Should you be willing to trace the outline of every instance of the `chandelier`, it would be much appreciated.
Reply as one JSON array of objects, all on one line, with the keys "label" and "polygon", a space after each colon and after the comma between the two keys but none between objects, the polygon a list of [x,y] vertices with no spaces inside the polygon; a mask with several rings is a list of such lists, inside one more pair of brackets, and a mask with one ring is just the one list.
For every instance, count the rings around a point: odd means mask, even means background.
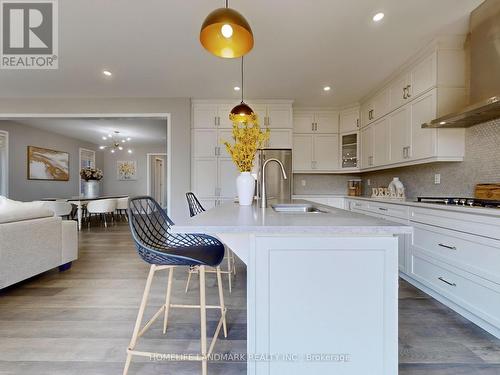
[{"label": "chandelier", "polygon": [[107,145],[102,145],[98,148],[102,150],[108,149],[112,153],[125,150],[126,147],[129,154],[133,153],[132,149],[127,146],[132,139],[129,137],[122,136],[119,131],[115,131],[112,133],[110,133],[106,136],[102,136],[102,140],[107,141]]}]

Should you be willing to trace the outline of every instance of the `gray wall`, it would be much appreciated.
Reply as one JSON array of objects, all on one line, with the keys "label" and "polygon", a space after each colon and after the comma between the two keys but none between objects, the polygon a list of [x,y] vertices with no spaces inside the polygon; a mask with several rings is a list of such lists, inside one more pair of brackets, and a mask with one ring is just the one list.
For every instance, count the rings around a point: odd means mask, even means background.
[{"label": "gray wall", "polygon": [[[387,187],[393,177],[399,177],[406,187],[406,193],[409,198],[428,195],[433,196],[446,196],[450,195],[463,196],[474,196],[474,186],[479,183],[500,183],[500,119],[475,126],[466,129],[465,140],[465,157],[463,162],[454,162],[432,163],[365,173],[357,175],[363,179],[363,187],[364,195],[371,195],[371,187]],[[294,177],[294,194],[346,194],[347,180],[352,176],[342,175],[296,175]],[[434,174],[441,174],[441,183],[436,185],[434,179]],[[306,179],[306,187],[301,186],[301,179]],[[366,185],[369,178],[372,186]]]},{"label": "gray wall", "polygon": [[80,114],[94,115],[105,114],[118,114],[171,113],[171,123],[172,150],[169,150],[172,168],[171,173],[171,215],[174,221],[179,221],[189,216],[185,201],[185,192],[190,190],[190,126],[191,102],[189,98],[34,98],[14,99],[0,98],[0,117],[8,117],[13,114],[66,114],[73,116]]},{"label": "gray wall", "polygon": [[[129,154],[125,152],[118,152],[113,154],[105,151],[103,153],[103,169],[105,176],[103,179],[101,186],[104,195],[128,195],[132,196],[137,195],[145,195],[147,192],[147,153],[166,153],[166,145],[137,145],[131,144],[134,154]],[[131,160],[137,161],[137,180],[131,181],[119,181],[117,178],[117,161],[127,161]]]},{"label": "gray wall", "polygon": [[[79,194],[79,147],[96,150],[96,165],[102,169],[102,159],[97,145],[56,134],[47,132],[22,124],[11,121],[0,121],[0,130],[5,130],[9,132],[9,197],[16,200],[27,201],[36,200],[49,197],[71,197]],[[27,180],[27,147],[29,145],[64,151],[69,153],[70,167],[70,181],[49,181]]]}]

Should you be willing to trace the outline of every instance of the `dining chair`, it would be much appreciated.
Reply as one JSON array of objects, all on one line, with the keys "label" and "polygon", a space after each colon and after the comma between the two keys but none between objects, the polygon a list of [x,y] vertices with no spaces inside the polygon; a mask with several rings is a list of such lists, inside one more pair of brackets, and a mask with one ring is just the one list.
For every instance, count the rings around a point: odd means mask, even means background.
[{"label": "dining chair", "polygon": [[[221,280],[220,264],[224,257],[225,249],[223,244],[215,238],[204,234],[177,234],[171,232],[172,221],[158,203],[152,197],[144,196],[130,199],[128,211],[130,229],[139,255],[146,263],[150,264],[150,268],[130,343],[127,350],[127,355],[123,375],[127,375],[133,356],[151,357],[158,355],[174,361],[178,358],[185,358],[191,361],[201,361],[203,375],[207,374],[208,359],[211,355],[220,332],[222,328],[224,334],[227,338],[226,311]],[[191,354],[187,357],[182,354],[170,354],[154,353],[136,350],[138,340],[163,313],[163,334],[166,334],[170,308],[200,309],[200,340],[201,352],[197,354]],[[199,304],[195,305],[175,304],[171,303],[171,297],[174,269],[180,267],[192,267],[199,266],[200,282],[200,293]],[[156,271],[168,270],[167,288],[165,302],[143,327],[142,324],[153,279]],[[219,299],[219,305],[206,305],[205,272],[206,267],[214,267],[217,271]],[[220,310],[221,314],[209,347],[206,338],[207,322],[206,309],[215,309]]]},{"label": "dining chair", "polygon": [[90,201],[87,203],[88,223],[88,228],[90,228],[92,216],[98,216],[101,221],[104,221],[104,225],[107,229],[107,215],[110,215],[112,219],[117,206],[116,199],[101,199],[99,200]]},{"label": "dining chair", "polygon": [[126,221],[128,221],[127,210],[129,197],[122,197],[124,198],[120,198],[116,199],[116,212],[119,217],[124,217]]},{"label": "dining chair", "polygon": [[[221,271],[222,274],[228,274],[228,280],[229,292],[232,293],[232,277],[236,275],[235,258],[234,253],[227,247],[227,271]],[[188,192],[186,195],[191,218],[205,211],[204,207],[201,204],[194,193]],[[185,293],[188,292],[192,274],[198,274],[198,270],[197,267],[191,267],[188,271],[188,277],[185,289]],[[216,272],[213,270],[207,268],[206,272],[211,273]]]}]

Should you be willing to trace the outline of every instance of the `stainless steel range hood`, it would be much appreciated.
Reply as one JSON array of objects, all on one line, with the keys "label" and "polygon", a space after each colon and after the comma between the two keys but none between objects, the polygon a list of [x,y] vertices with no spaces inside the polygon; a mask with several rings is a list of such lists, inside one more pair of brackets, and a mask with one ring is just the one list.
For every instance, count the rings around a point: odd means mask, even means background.
[{"label": "stainless steel range hood", "polygon": [[463,128],[500,118],[500,0],[486,0],[470,14],[470,88],[469,99],[470,105],[458,112],[446,115],[422,125],[423,128]]}]

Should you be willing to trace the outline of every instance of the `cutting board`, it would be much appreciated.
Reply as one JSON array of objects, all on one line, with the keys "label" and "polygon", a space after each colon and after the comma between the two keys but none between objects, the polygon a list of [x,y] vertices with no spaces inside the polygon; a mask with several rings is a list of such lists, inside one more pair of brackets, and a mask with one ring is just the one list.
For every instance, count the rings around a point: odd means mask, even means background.
[{"label": "cutting board", "polygon": [[475,198],[483,199],[500,200],[500,184],[477,184],[475,188]]}]

